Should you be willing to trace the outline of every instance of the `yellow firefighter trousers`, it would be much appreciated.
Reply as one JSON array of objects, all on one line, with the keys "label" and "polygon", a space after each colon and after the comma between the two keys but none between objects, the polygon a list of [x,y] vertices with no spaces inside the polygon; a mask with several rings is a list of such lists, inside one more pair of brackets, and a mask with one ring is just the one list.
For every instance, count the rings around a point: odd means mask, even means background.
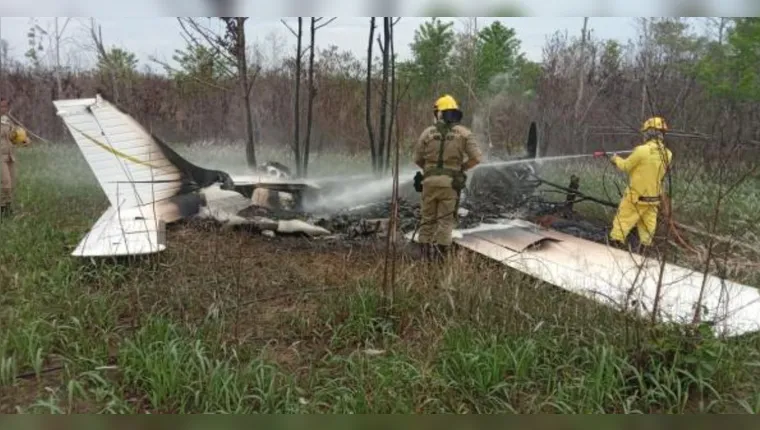
[{"label": "yellow firefighter trousers", "polygon": [[421,221],[421,225],[419,229],[419,243],[434,243],[447,246],[452,244],[452,231],[455,227],[455,213],[457,200],[458,196],[455,190],[449,186],[437,186],[428,184],[424,184],[422,192]]},{"label": "yellow firefighter trousers", "polygon": [[659,210],[659,204],[655,203],[634,203],[632,198],[625,194],[619,205],[617,213],[613,221],[612,231],[610,233],[610,239],[626,244],[626,239],[631,230],[636,226],[641,245],[650,246],[657,226],[657,218]]},{"label": "yellow firefighter trousers", "polygon": [[15,177],[15,162],[13,158],[10,154],[0,154],[0,206],[4,206],[8,205],[12,202]]}]

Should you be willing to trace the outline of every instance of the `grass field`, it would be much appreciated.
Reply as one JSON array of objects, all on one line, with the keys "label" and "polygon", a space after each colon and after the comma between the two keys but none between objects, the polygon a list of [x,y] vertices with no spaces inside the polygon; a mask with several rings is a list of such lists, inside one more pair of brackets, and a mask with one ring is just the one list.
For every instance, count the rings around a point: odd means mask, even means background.
[{"label": "grass field", "polygon": [[[297,412],[361,413],[499,412],[540,413],[631,413],[754,412],[760,410],[760,337],[721,341],[699,331],[668,327],[650,328],[643,323],[536,282],[476,256],[460,252],[453,268],[435,270],[407,260],[401,262],[393,307],[386,306],[381,296],[382,245],[348,243],[328,246],[291,238],[269,239],[244,233],[179,226],[169,229],[169,250],[154,257],[124,264],[96,263],[72,258],[68,254],[108,204],[77,150],[71,147],[19,150],[19,218],[0,226],[0,412],[51,413],[96,412],[108,413]],[[757,238],[757,215],[760,211],[760,181],[753,179],[726,198],[719,228]],[[684,222],[696,224],[713,213],[710,197],[719,189],[702,176],[675,183],[674,199]],[[549,167],[547,174],[562,182],[570,171],[583,173],[582,188],[601,196],[613,184],[612,173],[602,176],[587,163]],[[364,171],[363,159],[316,159],[312,172],[333,175]],[[191,160],[230,169],[243,164],[233,150],[189,151]],[[746,255],[742,260],[745,269],[757,263]]]}]

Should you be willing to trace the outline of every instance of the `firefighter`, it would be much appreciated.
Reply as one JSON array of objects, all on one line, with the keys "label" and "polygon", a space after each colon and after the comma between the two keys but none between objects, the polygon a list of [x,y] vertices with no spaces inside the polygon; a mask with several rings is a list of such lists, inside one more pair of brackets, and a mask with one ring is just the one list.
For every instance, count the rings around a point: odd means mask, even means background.
[{"label": "firefighter", "polygon": [[452,231],[455,225],[460,193],[466,184],[466,171],[471,169],[481,162],[482,154],[473,133],[466,127],[460,124],[462,114],[454,98],[445,94],[434,103],[434,112],[435,123],[422,132],[415,147],[414,154],[414,163],[422,169],[423,174],[418,173],[415,183],[418,192],[422,192],[421,219],[418,239],[423,248],[424,258],[441,257],[447,254],[452,241]]},{"label": "firefighter", "polygon": [[20,127],[15,127],[9,118],[10,108],[10,104],[8,100],[4,98],[0,98],[0,219],[12,216],[12,207],[13,193],[15,182],[16,161],[14,153],[14,147],[28,144],[28,140],[24,129]]},{"label": "firefighter", "polygon": [[650,246],[657,226],[657,218],[663,193],[663,179],[671,165],[672,153],[664,144],[664,136],[668,129],[665,120],[661,117],[653,117],[644,121],[641,131],[644,135],[645,142],[635,147],[633,151],[628,158],[624,159],[615,154],[610,157],[610,161],[620,170],[629,175],[629,183],[620,202],[617,213],[613,221],[610,239],[625,245],[627,236],[633,228],[637,227],[640,245],[645,246]]}]

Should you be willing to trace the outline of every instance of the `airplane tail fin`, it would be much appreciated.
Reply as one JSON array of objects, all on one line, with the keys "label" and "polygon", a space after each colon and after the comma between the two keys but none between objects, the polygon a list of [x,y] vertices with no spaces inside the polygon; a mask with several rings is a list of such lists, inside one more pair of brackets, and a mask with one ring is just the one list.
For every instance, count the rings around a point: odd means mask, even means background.
[{"label": "airplane tail fin", "polygon": [[201,196],[184,193],[193,182],[186,169],[193,166],[183,160],[175,153],[166,151],[165,145],[128,115],[109,102],[98,96],[86,99],[54,100],[54,105],[111,204],[77,246],[72,255],[83,257],[148,254],[163,251],[165,247],[165,224],[198,211]]},{"label": "airplane tail fin", "polygon": [[130,117],[120,111],[109,102],[98,96],[94,98],[53,101],[58,115],[64,122],[112,206],[121,209],[135,208],[170,198],[178,194],[182,186],[182,172],[166,156],[151,134]]}]

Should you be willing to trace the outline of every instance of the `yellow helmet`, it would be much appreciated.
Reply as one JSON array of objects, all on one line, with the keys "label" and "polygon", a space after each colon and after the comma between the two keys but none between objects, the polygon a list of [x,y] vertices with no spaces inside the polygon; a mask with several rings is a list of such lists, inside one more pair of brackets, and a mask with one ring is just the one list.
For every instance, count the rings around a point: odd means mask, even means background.
[{"label": "yellow helmet", "polygon": [[668,127],[663,117],[653,117],[646,120],[643,124],[641,130],[642,132],[646,131],[650,129],[658,130],[664,132],[668,131]]},{"label": "yellow helmet", "polygon": [[441,97],[437,100],[434,105],[434,110],[439,111],[458,109],[458,105],[453,97],[447,94]]},{"label": "yellow helmet", "polygon": [[10,138],[11,142],[15,145],[22,145],[28,143],[28,137],[25,129],[21,127],[16,127],[11,133]]}]

